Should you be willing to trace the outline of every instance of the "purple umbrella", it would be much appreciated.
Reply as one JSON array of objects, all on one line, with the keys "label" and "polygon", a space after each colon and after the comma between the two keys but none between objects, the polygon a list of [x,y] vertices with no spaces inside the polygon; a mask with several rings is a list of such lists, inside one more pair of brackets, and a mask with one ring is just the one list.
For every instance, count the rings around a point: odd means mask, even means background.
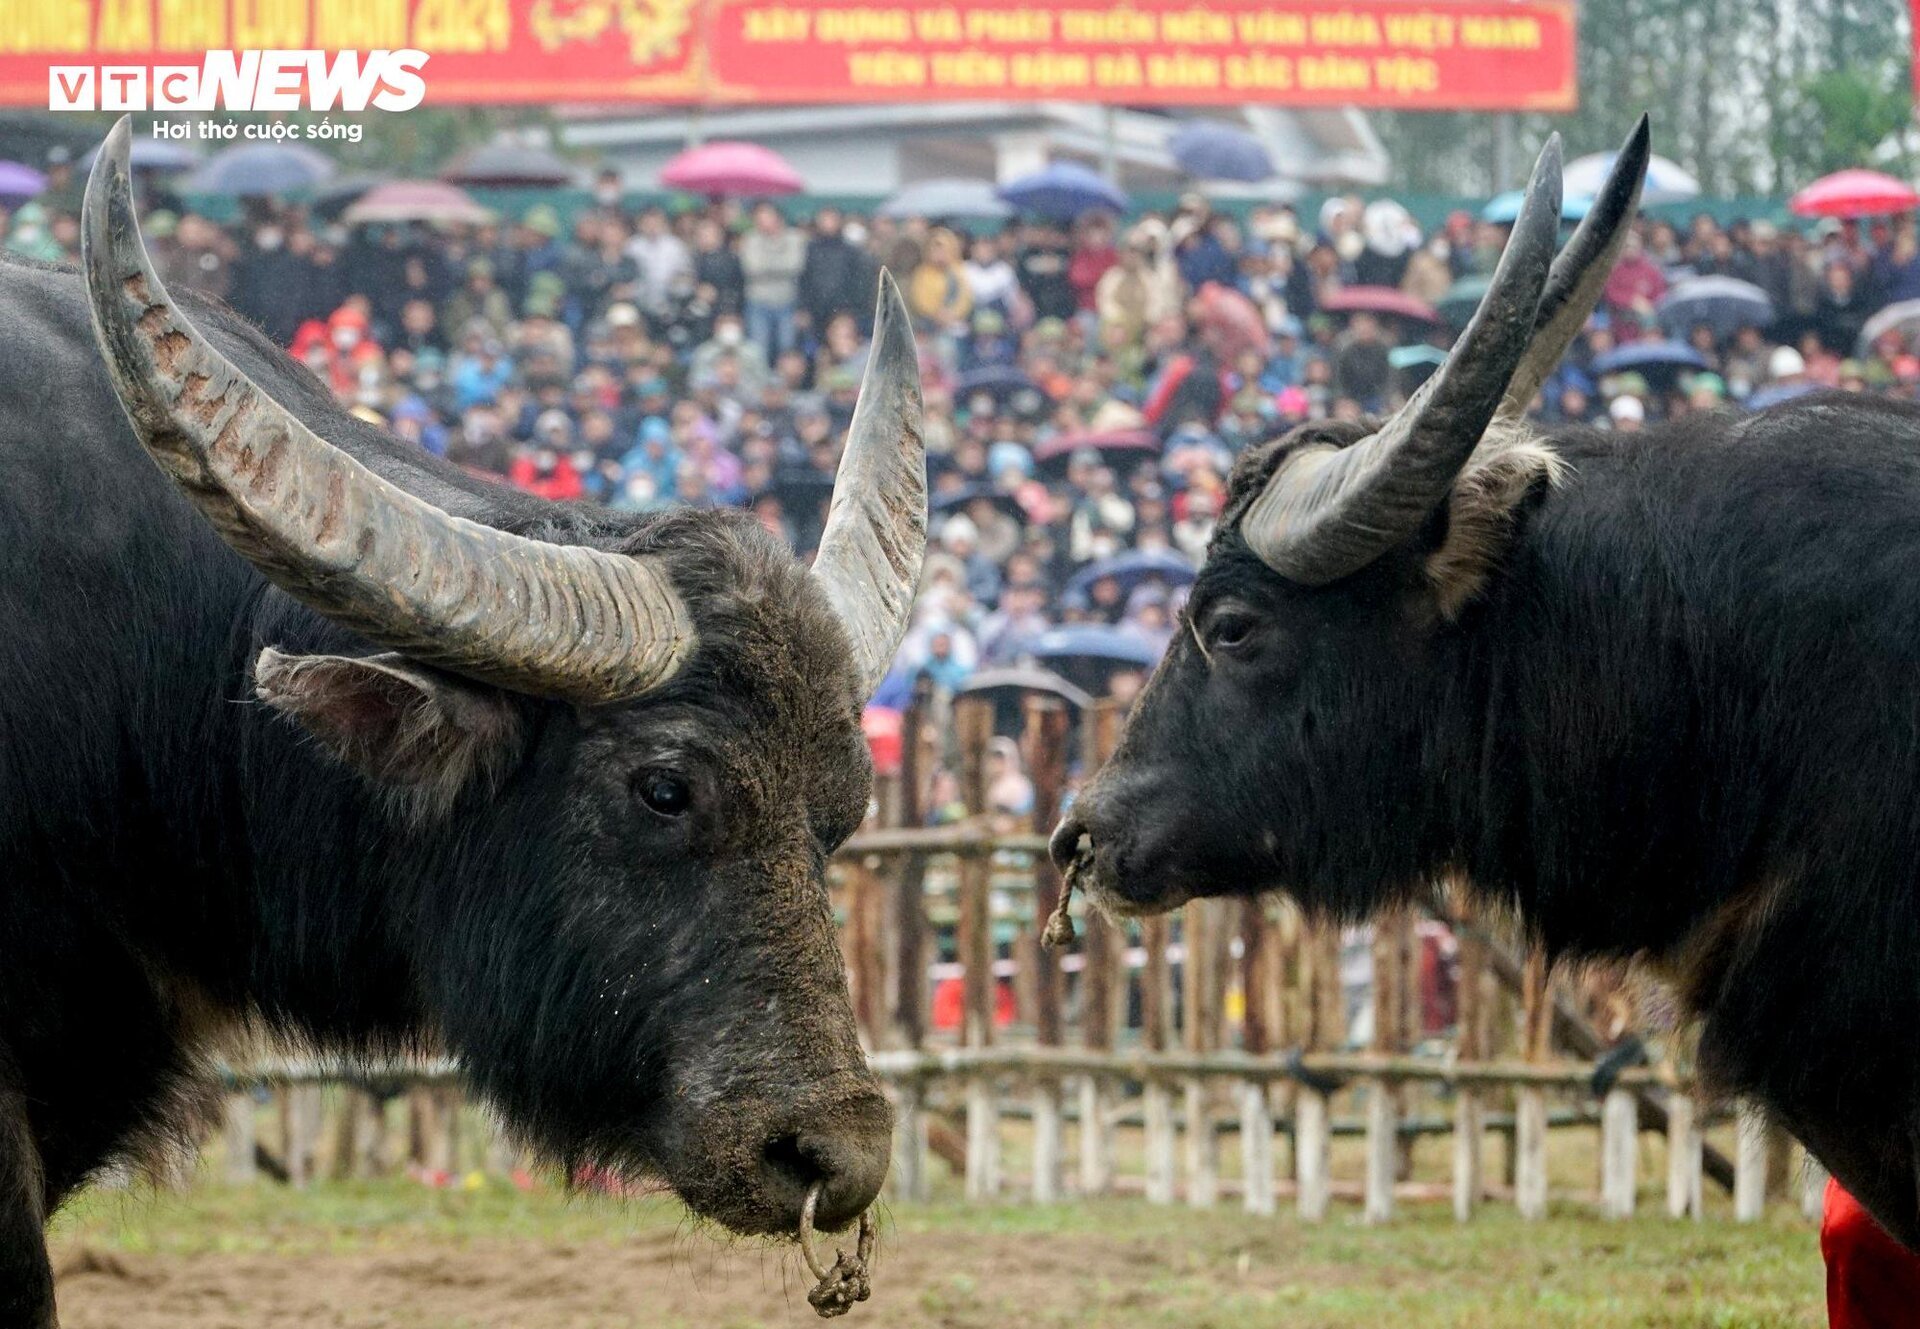
[{"label": "purple umbrella", "polygon": [[1275,174],[1272,160],[1265,146],[1250,133],[1219,122],[1202,120],[1189,123],[1174,133],[1168,141],[1169,152],[1182,171],[1194,178],[1252,183],[1269,179]]},{"label": "purple umbrella", "polygon": [[1062,161],[1011,182],[999,189],[1000,196],[1020,211],[1059,220],[1071,221],[1084,213],[1099,210],[1125,213],[1131,204],[1128,195],[1085,165]]},{"label": "purple umbrella", "polygon": [[43,192],[47,184],[46,177],[38,171],[21,163],[10,161],[0,161],[0,199],[22,200],[34,197]]}]

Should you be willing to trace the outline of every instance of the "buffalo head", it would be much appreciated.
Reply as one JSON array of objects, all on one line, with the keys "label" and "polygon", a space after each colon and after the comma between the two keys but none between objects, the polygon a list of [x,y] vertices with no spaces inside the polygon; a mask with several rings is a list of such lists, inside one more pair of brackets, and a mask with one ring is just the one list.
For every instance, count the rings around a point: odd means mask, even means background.
[{"label": "buffalo head", "polygon": [[1557,137],[1545,147],[1487,295],[1443,367],[1392,417],[1376,426],[1309,424],[1240,458],[1227,506],[1174,641],[1134,708],[1116,755],[1082,794],[1054,835],[1053,853],[1107,909],[1129,914],[1171,908],[1192,897],[1288,888],[1312,904],[1356,916],[1410,888],[1447,857],[1446,787],[1437,788],[1432,752],[1461,750],[1439,727],[1471,724],[1461,692],[1474,658],[1471,606],[1500,562],[1528,505],[1558,480],[1562,466],[1549,446],[1529,436],[1520,417],[1594,307],[1634,212],[1649,145],[1643,119],[1621,152],[1605,190],[1557,260],[1561,165]]},{"label": "buffalo head", "polygon": [[[810,572],[743,513],[682,513],[648,519],[525,501],[409,456],[318,401],[295,413],[239,370],[170,297],[145,253],[130,202],[125,119],[101,150],[85,197],[83,262],[97,341],[135,435],[183,494],[265,581],[223,667],[258,701],[242,791],[255,848],[290,866],[256,885],[263,922],[251,943],[303,984],[250,994],[254,1016],[283,1029],[365,1045],[429,1041],[454,1053],[511,1127],[563,1161],[665,1178],[696,1210],[742,1232],[793,1231],[809,1189],[822,1184],[817,1221],[840,1227],[872,1202],[888,1169],[890,1113],[858,1045],[823,878],[827,858],[863,821],[871,780],[859,715],[902,634],[924,547],[925,487],[916,351],[897,289],[883,279],[872,354],[816,564]],[[298,837],[309,824],[346,839],[347,871],[301,873]],[[211,579],[247,575],[239,562],[206,570]]]}]

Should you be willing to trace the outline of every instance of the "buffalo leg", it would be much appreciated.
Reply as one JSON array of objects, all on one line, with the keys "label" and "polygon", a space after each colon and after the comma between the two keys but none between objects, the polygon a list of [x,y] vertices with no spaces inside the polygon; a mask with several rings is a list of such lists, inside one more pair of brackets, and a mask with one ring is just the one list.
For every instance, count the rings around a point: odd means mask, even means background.
[{"label": "buffalo leg", "polygon": [[43,1231],[46,1207],[45,1186],[38,1152],[19,1095],[0,1085],[0,1324],[10,1329],[50,1329],[55,1325],[53,1282]]}]

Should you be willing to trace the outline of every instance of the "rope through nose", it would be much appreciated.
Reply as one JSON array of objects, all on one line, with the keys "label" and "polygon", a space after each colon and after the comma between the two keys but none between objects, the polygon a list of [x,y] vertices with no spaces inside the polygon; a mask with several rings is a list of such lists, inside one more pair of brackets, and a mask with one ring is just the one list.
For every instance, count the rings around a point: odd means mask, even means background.
[{"label": "rope through nose", "polygon": [[825,1181],[816,1181],[809,1190],[803,1204],[797,1238],[807,1266],[819,1282],[807,1295],[808,1302],[821,1318],[833,1318],[847,1313],[855,1303],[869,1299],[871,1292],[869,1270],[875,1242],[876,1226],[870,1209],[862,1212],[859,1219],[856,1251],[852,1256],[836,1248],[836,1260],[830,1269],[823,1266],[815,1247],[814,1219],[818,1201],[824,1189]]}]

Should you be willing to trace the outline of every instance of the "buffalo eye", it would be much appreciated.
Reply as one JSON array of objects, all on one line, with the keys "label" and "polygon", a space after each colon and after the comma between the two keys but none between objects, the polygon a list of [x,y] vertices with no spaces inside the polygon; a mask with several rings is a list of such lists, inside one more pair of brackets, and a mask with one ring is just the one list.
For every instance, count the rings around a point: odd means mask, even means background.
[{"label": "buffalo eye", "polygon": [[655,770],[639,772],[635,779],[635,792],[644,804],[657,815],[671,819],[683,816],[690,808],[692,796],[688,783],[672,772]]},{"label": "buffalo eye", "polygon": [[1258,621],[1253,614],[1239,610],[1224,610],[1212,616],[1207,625],[1206,634],[1210,649],[1231,651],[1245,647],[1250,641],[1258,626]]}]

